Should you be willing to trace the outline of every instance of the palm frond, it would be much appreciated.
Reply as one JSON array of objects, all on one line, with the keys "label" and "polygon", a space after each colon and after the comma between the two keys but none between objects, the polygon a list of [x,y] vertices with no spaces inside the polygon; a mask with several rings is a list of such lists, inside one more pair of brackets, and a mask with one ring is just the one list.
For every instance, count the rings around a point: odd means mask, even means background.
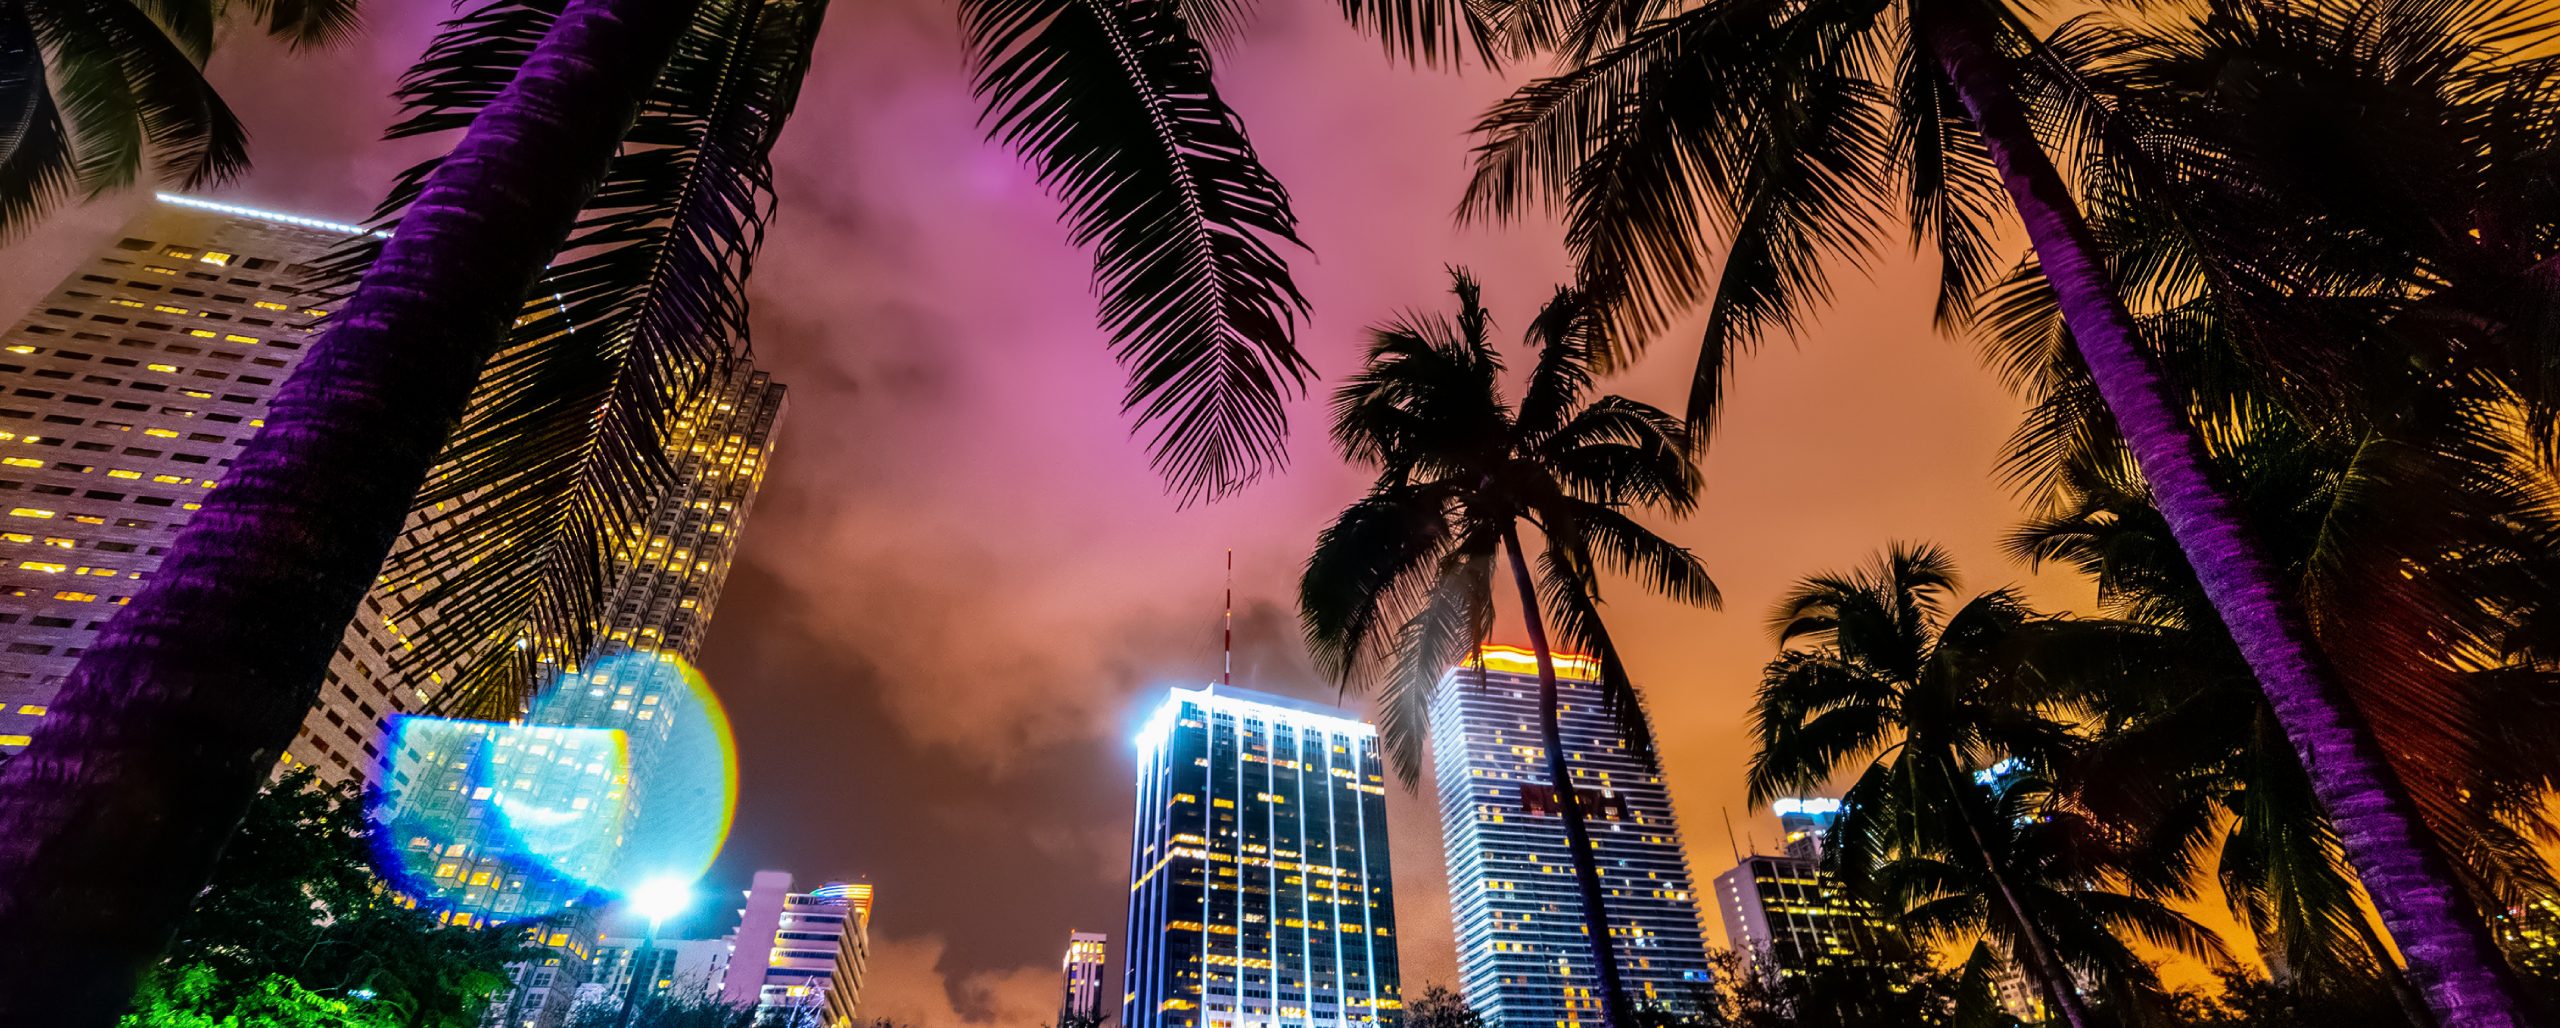
[{"label": "palm frond", "polygon": [[[825,0],[707,0],[699,10],[612,165],[508,341],[491,363],[420,500],[412,531],[385,567],[420,624],[403,659],[417,668],[456,669],[439,703],[511,714],[545,662],[578,667],[598,645],[616,566],[631,563],[632,530],[673,481],[670,439],[747,347],[746,279],[774,206],[769,151],[794,106]],[[393,132],[411,136],[463,124],[494,96],[561,7],[557,0],[497,0],[452,20],[401,89],[409,114]],[[396,219],[433,165],[403,174],[379,216]],[[338,269],[360,268],[371,247],[360,242],[337,255]]]},{"label": "palm frond", "polygon": [[1399,631],[1392,668],[1376,700],[1381,745],[1397,775],[1410,788],[1420,781],[1422,742],[1427,734],[1431,701],[1442,680],[1489,636],[1494,615],[1491,586],[1500,561],[1496,539],[1479,532],[1443,553],[1434,571],[1427,597]]},{"label": "palm frond", "polygon": [[1499,66],[1498,40],[1501,30],[1488,8],[1497,0],[1338,0],[1344,16],[1363,31],[1378,37],[1391,57],[1423,65],[1456,64],[1470,55],[1488,68]]},{"label": "palm frond", "polygon": [[1122,405],[1150,434],[1154,465],[1184,502],[1227,496],[1285,461],[1286,402],[1312,370],[1294,343],[1295,320],[1307,308],[1273,242],[1298,243],[1286,192],[1262,166],[1239,120],[1217,95],[1207,55],[1169,0],[964,0],[962,17],[991,134],[1022,152],[1063,202],[1074,243],[1094,246],[1102,322],[1132,377]]}]

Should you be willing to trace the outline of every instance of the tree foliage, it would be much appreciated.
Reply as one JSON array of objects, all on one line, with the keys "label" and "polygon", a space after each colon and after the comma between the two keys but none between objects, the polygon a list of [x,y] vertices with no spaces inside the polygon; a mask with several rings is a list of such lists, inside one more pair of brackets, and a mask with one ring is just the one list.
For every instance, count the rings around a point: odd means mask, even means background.
[{"label": "tree foliage", "polygon": [[283,1024],[472,1028],[488,995],[507,984],[503,966],[520,955],[523,944],[512,934],[447,926],[390,892],[371,870],[371,824],[353,787],[320,785],[308,768],[281,777],[256,800],[162,962],[146,978],[126,1026],[140,1028],[169,1024],[213,1026]]}]

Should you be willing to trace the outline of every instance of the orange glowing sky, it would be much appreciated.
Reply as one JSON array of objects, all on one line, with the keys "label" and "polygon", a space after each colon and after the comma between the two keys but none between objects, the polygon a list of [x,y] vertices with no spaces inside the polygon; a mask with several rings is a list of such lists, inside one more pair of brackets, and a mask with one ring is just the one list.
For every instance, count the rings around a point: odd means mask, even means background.
[{"label": "orange glowing sky", "polygon": [[[1238,683],[1319,698],[1286,603],[1315,530],[1365,483],[1324,448],[1319,402],[1299,402],[1291,472],[1225,503],[1180,512],[1161,492],[1115,408],[1121,382],[1093,325],[1087,257],[1066,249],[1054,206],[1006,153],[979,141],[952,12],[943,0],[864,0],[835,3],[815,72],[778,160],[785,209],[755,282],[756,353],[792,393],[774,464],[701,664],[734,712],[745,776],[738,832],[714,879],[726,891],[757,867],[786,867],[809,879],[864,873],[878,886],[879,955],[863,1012],[928,1025],[1040,1023],[1054,1012],[1057,958],[1069,927],[1122,934],[1131,729],[1161,688],[1216,675],[1222,550],[1237,550]],[[1731,863],[1722,814],[1765,849],[1775,822],[1741,804],[1748,694],[1771,649],[1762,613],[1793,578],[1861,561],[1891,539],[1930,539],[1952,548],[1979,588],[2021,580],[2047,605],[2085,604],[2086,588],[2054,575],[2032,580],[1997,551],[2017,509],[1990,469],[2019,408],[1961,343],[1930,333],[1931,270],[1898,257],[1872,278],[1843,276],[1837,301],[1801,339],[1776,339],[1744,364],[1707,470],[1710,488],[1700,515],[1662,531],[1703,555],[1728,600],[1723,612],[1689,611],[1618,589],[1611,623],[1649,700],[1701,883]],[[1315,312],[1301,342],[1326,377],[1350,370],[1365,323],[1444,301],[1444,263],[1464,263],[1481,275],[1496,316],[1517,327],[1567,269],[1552,225],[1461,230],[1449,218],[1467,167],[1464,129],[1504,82],[1392,68],[1324,2],[1267,0],[1249,45],[1221,57],[1221,78],[1267,161],[1292,189],[1313,254],[1293,258]],[[392,171],[418,153],[371,142],[392,111],[384,95],[445,4],[376,4],[369,36],[342,52],[290,58],[245,40],[217,60],[217,78],[253,129],[259,170],[221,197],[345,220],[365,213]],[[1407,988],[1455,980],[1435,821],[1422,793],[1391,792]],[[33,300],[140,201],[118,196],[65,215],[13,248],[0,303]],[[1655,358],[1605,387],[1676,409],[1694,351],[1686,327],[1660,341]]]}]

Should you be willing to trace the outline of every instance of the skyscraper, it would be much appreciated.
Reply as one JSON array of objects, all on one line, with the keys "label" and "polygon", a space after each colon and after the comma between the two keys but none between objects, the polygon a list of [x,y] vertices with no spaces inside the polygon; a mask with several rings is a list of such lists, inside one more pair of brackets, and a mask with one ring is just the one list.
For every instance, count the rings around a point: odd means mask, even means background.
[{"label": "skyscraper", "polygon": [[[414,873],[399,886],[456,924],[507,922],[567,910],[565,925],[544,933],[542,954],[514,968],[517,987],[494,1008],[491,1023],[513,1028],[549,1028],[563,1022],[586,975],[595,931],[585,904],[592,888],[606,883],[585,872],[614,867],[622,834],[597,835],[575,861],[526,861],[519,834],[498,826],[486,785],[496,767],[512,768],[505,802],[568,814],[613,809],[625,825],[670,809],[652,794],[669,789],[698,805],[705,772],[673,738],[703,715],[703,697],[672,661],[690,661],[701,645],[766,466],[785,391],[766,374],[741,363],[706,391],[668,439],[677,474],[644,520],[631,525],[611,568],[604,637],[597,652],[575,666],[546,664],[546,693],[524,717],[523,732],[467,722],[399,750],[379,773],[396,799],[385,821],[441,827],[449,834],[403,831],[400,858]],[[384,722],[444,684],[437,670],[404,667],[398,649],[432,612],[403,605],[431,582],[381,585],[367,596],[332,663],[320,700],[285,755],[339,779],[364,773],[385,749]],[[411,532],[450,529],[413,518]]]},{"label": "skyscraper", "polygon": [[869,883],[832,882],[806,893],[791,891],[792,875],[781,871],[758,871],[747,894],[717,995],[728,1004],[754,1005],[759,1023],[791,1028],[847,1028],[853,1024],[868,959],[873,890]]},{"label": "skyscraper", "polygon": [[1122,1025],[1126,1028],[1312,1028],[1402,1023],[1383,780],[1374,727],[1326,708],[1222,685],[1173,689],[1140,732]]},{"label": "skyscraper", "polygon": [[1062,961],[1063,994],[1056,1028],[1069,1028],[1076,1025],[1099,1026],[1102,1016],[1101,987],[1107,955],[1107,937],[1103,934],[1070,931],[1070,941]]},{"label": "skyscraper", "polygon": [[[1492,645],[1480,651],[1482,674],[1473,666],[1453,670],[1433,698],[1431,732],[1463,988],[1467,1001],[1493,1025],[1524,1028],[1598,1023],[1598,977],[1583,926],[1582,905],[1555,791],[1550,785],[1539,727],[1537,667],[1531,652]],[[1578,655],[1556,655],[1562,734],[1591,831],[1623,980],[1633,1002],[1679,1003],[1710,979],[1703,934],[1682,840],[1662,777],[1628,749],[1614,715],[1604,707],[1591,661]]]},{"label": "skyscraper", "polygon": [[174,538],[248,438],[261,426],[265,403],[300,360],[322,310],[298,292],[312,263],[359,227],[164,194],[26,315],[0,343],[0,365],[0,754],[20,749],[38,729],[54,694],[94,635],[160,564]]},{"label": "skyscraper", "polygon": [[1820,866],[1825,834],[1841,807],[1837,799],[1780,799],[1773,808],[1787,834],[1784,854],[1749,856],[1716,879],[1714,893],[1731,945],[1747,969],[1765,977],[1783,977],[1835,962],[1871,959],[1893,943],[1893,928]]},{"label": "skyscraper", "polygon": [[[603,642],[606,649],[673,654],[689,661],[697,654],[717,605],[750,509],[769,465],[772,440],[784,407],[785,387],[744,361],[708,387],[670,432],[666,445],[676,471],[667,491],[644,520],[633,524],[613,560]],[[366,595],[329,666],[317,704],[285,753],[289,761],[314,767],[326,781],[363,776],[382,755],[383,733],[390,714],[414,710],[446,682],[453,669],[415,667],[402,657],[410,635],[435,614],[407,604],[441,580],[434,574],[418,581],[380,584]],[[574,722],[585,727],[618,728],[635,716],[631,707],[608,704]],[[409,540],[453,528],[430,513],[412,518],[404,533]]]}]

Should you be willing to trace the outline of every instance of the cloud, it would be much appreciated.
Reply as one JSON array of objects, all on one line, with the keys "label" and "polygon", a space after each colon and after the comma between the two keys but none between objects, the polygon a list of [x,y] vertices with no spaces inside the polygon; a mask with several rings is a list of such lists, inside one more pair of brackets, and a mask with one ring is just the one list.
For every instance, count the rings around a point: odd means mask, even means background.
[{"label": "cloud", "polygon": [[857,1015],[862,1024],[883,1018],[905,1028],[970,1028],[974,1026],[1027,1027],[1054,1023],[1062,990],[1059,970],[1052,965],[970,970],[945,967],[949,944],[939,935],[903,936],[885,935],[873,938]]}]

